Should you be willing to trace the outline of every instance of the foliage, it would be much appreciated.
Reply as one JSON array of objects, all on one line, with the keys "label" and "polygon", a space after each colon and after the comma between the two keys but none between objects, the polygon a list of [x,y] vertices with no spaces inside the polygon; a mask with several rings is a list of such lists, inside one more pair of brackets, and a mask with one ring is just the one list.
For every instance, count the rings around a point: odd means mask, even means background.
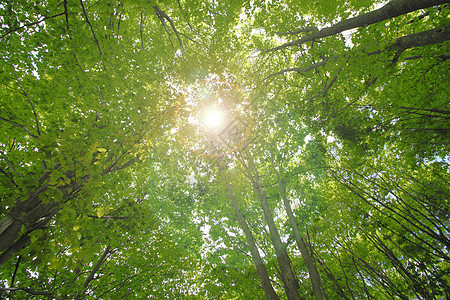
[{"label": "foliage", "polygon": [[[326,298],[429,299],[449,297],[449,205],[448,8],[446,1],[393,0],[384,6],[378,1],[132,1],[51,0],[34,2],[10,1],[0,5],[0,57],[0,208],[0,298],[14,299],[166,298],[171,299],[322,299]],[[232,87],[224,99],[238,91],[245,108],[230,108],[229,123],[216,136],[205,128],[192,130],[209,134],[195,140],[204,147],[227,148],[208,156],[193,152],[179,138],[180,130],[177,113],[183,111],[183,94],[207,80]],[[394,17],[383,17],[376,13],[409,4],[414,10],[397,9]],[[184,121],[192,127],[199,126],[186,115]],[[341,30],[349,21],[353,27]],[[314,268],[321,276],[315,281]]]}]

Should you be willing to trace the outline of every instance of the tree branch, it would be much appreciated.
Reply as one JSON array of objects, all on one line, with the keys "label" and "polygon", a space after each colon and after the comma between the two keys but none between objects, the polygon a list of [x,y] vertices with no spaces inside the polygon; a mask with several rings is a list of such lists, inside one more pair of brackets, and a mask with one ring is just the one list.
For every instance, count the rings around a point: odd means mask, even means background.
[{"label": "tree branch", "polygon": [[73,53],[74,57],[76,63],[80,69],[83,74],[84,75],[85,75],[87,79],[90,79],[88,75],[86,74],[81,65],[80,65],[76,55],[74,51]]},{"label": "tree branch", "polygon": [[434,112],[444,114],[450,114],[450,110],[431,109],[422,108],[418,108],[408,107],[401,106],[397,108],[408,110],[423,111]]},{"label": "tree branch", "polygon": [[94,279],[94,275],[96,274],[98,270],[104,262],[106,260],[107,256],[111,251],[111,249],[110,244],[108,244],[103,253],[101,257],[100,257],[83,284],[83,293],[84,293],[88,286],[90,282]]},{"label": "tree branch", "polygon": [[83,0],[80,0],[81,5],[85,18],[85,20],[88,24],[90,28],[93,35],[95,41],[97,45],[100,55],[102,55],[102,52],[100,47],[99,42],[96,36],[93,28],[91,23],[90,22],[86,11],[83,2]]},{"label": "tree branch", "polygon": [[69,29],[69,17],[68,13],[67,0],[65,0],[63,1],[64,7],[64,13],[66,21],[66,28]]},{"label": "tree branch", "polygon": [[3,154],[5,153],[1,153],[1,154],[3,158],[11,169],[16,175],[20,177],[25,177],[22,174],[18,172],[9,160],[6,155]]},{"label": "tree branch", "polygon": [[115,165],[115,164],[111,166],[105,170],[103,171],[101,175],[105,175],[106,173],[113,172],[118,170],[123,169],[131,165],[139,159],[139,157],[137,156],[135,157],[124,164],[119,166]]},{"label": "tree branch", "polygon": [[[180,0],[177,0],[178,6],[180,10],[181,11],[182,11],[186,22],[188,26],[194,34],[195,34],[205,43],[201,34],[192,27],[187,17],[186,18],[186,13],[184,11],[181,6]],[[188,37],[184,34],[181,34],[190,40],[200,45],[200,43],[195,41],[192,39]]]},{"label": "tree branch", "polygon": [[14,287],[15,279],[17,272],[18,269],[21,261],[21,257],[23,256],[19,255],[16,263],[15,266],[14,272],[11,279],[10,287],[12,288]]},{"label": "tree branch", "polygon": [[[171,18],[162,10],[157,6],[153,6],[153,8],[155,12],[161,21],[165,29],[167,33],[168,33],[166,28],[165,28],[164,21],[164,20],[168,21],[179,42],[180,46],[180,50],[183,51],[183,44],[180,37],[178,32]],[[173,48],[173,43],[172,46]]]},{"label": "tree branch", "polygon": [[442,43],[450,39],[450,25],[449,24],[441,26],[428,30],[415,33],[400,37],[394,40],[394,41],[390,47],[383,51],[388,51],[396,49],[398,51],[403,51],[410,48],[416,47],[420,47],[435,44]]},{"label": "tree branch", "polygon": [[14,65],[13,67],[13,71],[18,84],[23,93],[27,98],[31,107],[32,107],[33,113],[35,118],[36,126],[36,130],[38,134],[39,135],[40,135],[39,124],[37,115],[35,107],[31,100],[29,96],[23,88],[17,76]]},{"label": "tree branch", "polygon": [[263,51],[263,53],[273,52],[294,46],[297,46],[305,43],[311,41],[338,34],[344,31],[356,28],[363,27],[402,15],[413,11],[447,3],[448,3],[448,0],[429,0],[425,1],[421,0],[392,0],[380,8],[364,14],[349,19],[343,20],[330,27],[326,27],[320,30],[307,35],[297,40],[289,42],[273,48]]},{"label": "tree branch", "polygon": [[342,68],[340,68],[337,73],[332,79],[328,85],[319,93],[311,97],[305,99],[299,102],[301,102],[310,101],[314,99],[327,93],[332,86],[335,82],[339,73],[340,73],[341,69]]},{"label": "tree branch", "polygon": [[143,32],[143,20],[144,22],[143,12],[141,12],[140,19],[140,31],[141,47],[144,52]]},{"label": "tree branch", "polygon": [[105,216],[99,217],[95,215],[86,215],[89,217],[96,219],[127,219],[131,217],[128,216],[123,217],[117,216]]},{"label": "tree branch", "polygon": [[306,27],[301,29],[295,30],[297,31],[279,32],[275,32],[276,34],[281,35],[294,35],[307,32],[315,32],[320,30],[315,26],[308,26]]},{"label": "tree branch", "polygon": [[19,124],[8,119],[6,119],[0,116],[0,120],[2,120],[8,123],[10,123],[10,124],[23,129],[31,136],[34,138],[37,138],[37,136],[32,133],[28,128],[23,125]]},{"label": "tree branch", "polygon": [[57,14],[49,17],[45,17],[37,21],[25,24],[14,29],[12,29],[3,34],[0,38],[1,39],[13,32],[15,32],[23,28],[25,28],[31,26],[36,25],[46,20],[60,16],[64,15],[66,13],[62,12],[64,13]]},{"label": "tree branch", "polygon": [[38,295],[47,296],[51,296],[52,294],[48,292],[39,291],[33,290],[29,288],[25,287],[12,287],[8,288],[0,288],[0,291],[24,291],[32,295]]},{"label": "tree branch", "polygon": [[316,69],[325,65],[328,61],[332,60],[336,61],[339,57],[340,56],[331,56],[333,57],[328,57],[317,63],[314,63],[309,66],[305,68],[291,68],[285,69],[281,71],[274,73],[266,77],[264,80],[266,80],[272,77],[279,75],[281,75],[288,72],[295,72],[304,73],[314,69]]},{"label": "tree branch", "polygon": [[[17,184],[12,177],[12,176],[7,173],[5,169],[4,171],[4,169],[0,167],[0,173],[1,173],[11,181],[14,186],[20,190],[21,190]],[[0,232],[2,231],[1,229]]]}]

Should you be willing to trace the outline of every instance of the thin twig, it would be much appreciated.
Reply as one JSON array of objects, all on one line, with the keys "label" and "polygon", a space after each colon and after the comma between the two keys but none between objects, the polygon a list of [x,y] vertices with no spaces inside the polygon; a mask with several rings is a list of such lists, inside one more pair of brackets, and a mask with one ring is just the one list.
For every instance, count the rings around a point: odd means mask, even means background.
[{"label": "thin twig", "polygon": [[117,216],[105,216],[99,217],[95,215],[87,215],[88,217],[96,219],[110,219],[119,220],[131,218],[128,216],[123,216],[125,217]]},{"label": "thin twig", "polygon": [[6,155],[5,156],[3,152],[2,155],[3,158],[11,169],[16,175],[20,177],[25,177],[22,174],[17,171],[9,160]]},{"label": "thin twig", "polygon": [[327,86],[319,93],[311,97],[305,99],[301,102],[310,101],[314,99],[327,93],[332,86],[335,82],[339,73],[340,73],[341,69],[339,69],[337,73],[337,75],[335,75]]},{"label": "thin twig", "polygon": [[353,101],[349,103],[344,107],[334,114],[337,115],[341,112],[355,103],[359,100],[364,93],[368,90],[370,86],[376,82],[379,77],[380,76],[377,76],[373,78],[359,94],[354,101]]},{"label": "thin twig", "polygon": [[140,31],[141,47],[144,52],[143,32],[143,23],[144,19],[143,12],[141,12],[140,19]]},{"label": "thin twig", "polygon": [[63,1],[64,7],[64,12],[66,20],[66,28],[69,29],[69,18],[68,13],[67,0],[65,0]]},{"label": "thin twig", "polygon": [[303,73],[311,70],[316,69],[323,66],[330,60],[336,60],[340,57],[338,56],[331,56],[333,57],[328,57],[319,62],[311,64],[311,65],[305,68],[291,68],[285,69],[267,76],[264,80],[266,80],[272,77],[283,74],[289,72],[296,72]]},{"label": "thin twig", "polygon": [[83,74],[89,79],[89,77],[85,72],[79,62],[75,53],[74,51],[73,53],[76,63],[80,69]]},{"label": "thin twig", "polygon": [[102,55],[102,52],[100,47],[99,42],[96,36],[93,28],[91,23],[90,22],[86,11],[82,0],[80,0],[81,5],[85,18],[85,19],[89,26],[93,35],[95,41],[98,47],[98,52],[99,50],[100,55]]},{"label": "thin twig", "polygon": [[57,14],[49,17],[45,17],[37,21],[25,24],[14,29],[12,29],[8,31],[0,37],[0,39],[3,38],[13,32],[15,32],[21,29],[31,26],[36,25],[46,20],[56,17],[64,15],[66,13],[62,12],[64,13]]},{"label": "thin twig", "polygon": [[[200,37],[201,41],[202,39],[203,44],[206,44],[202,36],[198,31],[194,30],[193,26],[191,26],[191,25],[186,15],[186,14],[182,8],[180,1],[181,0],[177,0],[179,9],[182,11],[186,22],[188,26],[194,34],[195,34]],[[189,38],[184,34],[181,34],[190,40],[194,42],[195,42],[200,45],[200,43],[195,41],[194,40]]]},{"label": "thin twig", "polygon": [[34,115],[36,124],[36,128],[38,135],[40,135],[39,124],[37,115],[35,107],[31,100],[29,96],[25,91],[22,86],[17,76],[14,66],[13,67],[13,71],[16,78],[18,84],[23,93],[27,98],[32,108]]},{"label": "thin twig", "polygon": [[28,128],[21,124],[19,124],[10,120],[4,118],[0,116],[0,120],[6,121],[6,122],[10,123],[10,124],[23,129],[31,136],[34,138],[37,138],[37,136],[32,133]]}]

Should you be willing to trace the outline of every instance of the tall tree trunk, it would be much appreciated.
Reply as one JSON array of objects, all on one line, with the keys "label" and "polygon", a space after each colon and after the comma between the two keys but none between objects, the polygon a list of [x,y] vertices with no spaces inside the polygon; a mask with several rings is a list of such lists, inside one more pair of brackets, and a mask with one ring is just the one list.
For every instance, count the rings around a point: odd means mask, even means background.
[{"label": "tall tree trunk", "polygon": [[[84,183],[89,180],[89,176],[84,176],[80,182],[73,181],[69,184],[65,184],[57,189],[59,197],[50,198],[46,204],[40,198],[44,192],[51,190],[46,181],[51,177],[51,172],[44,169],[43,174],[37,179],[38,187],[32,192],[30,192],[28,198],[23,201],[17,200],[15,204],[5,216],[0,221],[0,267],[15,254],[23,248],[29,245],[30,241],[29,234],[38,229],[42,229],[56,214],[63,206],[80,192],[84,186]],[[138,160],[138,155],[132,159],[121,165],[118,164],[119,160],[113,162],[107,167],[105,166],[103,170],[99,175],[102,176],[128,167]],[[62,171],[71,180],[75,180],[75,172],[71,170]],[[56,164],[52,169],[60,169],[60,164]],[[25,233],[21,233],[22,226],[25,226]],[[96,160],[92,160],[91,165],[95,164]]]},{"label": "tall tree trunk", "polygon": [[39,197],[41,193],[43,193],[48,189],[46,185],[43,185],[45,181],[49,178],[51,172],[44,172],[37,181],[39,186],[34,192],[30,193],[27,199],[23,201],[17,199],[15,204],[5,217],[0,220],[0,251],[7,251],[10,247],[19,237],[22,225],[27,224],[33,225],[35,223],[50,210],[51,211],[53,207],[53,201],[50,201],[47,205],[43,204]]},{"label": "tall tree trunk", "polygon": [[260,280],[267,299],[270,300],[280,299],[274,290],[267,272],[260,255],[253,236],[242,213],[236,200],[233,193],[231,185],[224,171],[220,161],[218,161],[220,169],[224,179],[227,189],[228,195],[231,201],[231,203],[236,213],[238,221],[246,237],[253,261],[256,267],[258,276]]},{"label": "tall tree trunk", "polygon": [[267,199],[267,197],[260,181],[256,180],[254,186],[258,193],[265,218],[267,222],[269,228],[270,236],[276,252],[277,259],[280,269],[286,292],[288,299],[301,299],[298,291],[299,287],[298,282],[292,269],[290,260],[285,248],[282,242],[275,224]]},{"label": "tall tree trunk", "polygon": [[278,263],[279,265],[284,286],[288,299],[302,299],[299,294],[299,287],[298,282],[292,269],[290,260],[286,250],[282,242],[274,221],[271,210],[268,203],[266,194],[259,178],[258,172],[253,163],[252,159],[249,154],[248,159],[252,166],[253,174],[247,165],[242,159],[240,160],[246,170],[247,174],[251,179],[252,184],[258,194],[263,212],[265,218],[269,228],[270,238],[275,249]]},{"label": "tall tree trunk", "polygon": [[315,31],[299,39],[268,50],[266,51],[277,51],[291,46],[298,45],[311,41],[330,36],[340,33],[344,31],[360,27],[364,27],[373,24],[392,18],[417,10],[427,8],[432,6],[444,4],[450,2],[447,0],[392,0],[380,8],[364,14],[341,21],[332,26],[323,28],[323,29]]},{"label": "tall tree trunk", "polygon": [[[29,234],[35,230],[44,227],[48,222],[56,213],[58,210],[58,204],[53,201],[48,201],[50,202],[44,205],[38,197],[40,193],[36,193],[28,198],[27,200],[17,203],[13,208],[0,222],[0,267],[15,254],[30,243]],[[21,234],[22,226],[26,226],[25,232]]]},{"label": "tall tree trunk", "polygon": [[315,263],[312,257],[307,248],[306,242],[305,242],[298,229],[298,225],[294,215],[291,208],[290,203],[286,195],[286,185],[284,181],[279,178],[279,182],[281,195],[285,209],[289,219],[290,224],[293,230],[295,240],[300,251],[311,280],[312,285],[314,294],[317,300],[323,300],[326,293],[325,289],[322,292],[322,285],[320,276]]}]

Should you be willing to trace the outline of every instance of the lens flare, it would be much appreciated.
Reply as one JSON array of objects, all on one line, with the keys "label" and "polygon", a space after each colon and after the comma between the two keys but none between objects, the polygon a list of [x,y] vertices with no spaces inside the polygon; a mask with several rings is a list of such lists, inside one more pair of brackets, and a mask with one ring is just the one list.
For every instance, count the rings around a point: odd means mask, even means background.
[{"label": "lens flare", "polygon": [[223,127],[225,120],[224,113],[217,109],[210,109],[205,113],[204,117],[204,121],[205,125],[208,129],[217,130]]}]

